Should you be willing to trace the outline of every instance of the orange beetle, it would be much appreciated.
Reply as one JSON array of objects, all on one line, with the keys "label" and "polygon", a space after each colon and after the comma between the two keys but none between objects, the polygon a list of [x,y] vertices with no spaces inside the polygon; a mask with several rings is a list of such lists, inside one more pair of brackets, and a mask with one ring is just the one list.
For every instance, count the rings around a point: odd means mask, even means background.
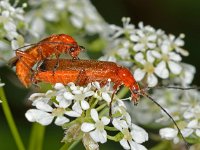
[{"label": "orange beetle", "polygon": [[78,55],[83,48],[83,47],[78,45],[76,41],[70,36],[65,34],[59,34],[57,35],[52,35],[35,44],[31,44],[32,47],[29,48],[24,51],[22,51],[18,49],[16,51],[16,57],[15,57],[10,60],[10,64],[13,66],[16,65],[16,73],[18,76],[20,80],[25,86],[26,87],[28,87],[31,81],[30,80],[33,73],[32,69],[35,65],[39,66],[42,62],[42,61],[50,56],[55,55],[58,60],[60,54],[63,53],[69,53],[72,57],[74,59],[78,59]]},{"label": "orange beetle", "polygon": [[113,62],[102,61],[90,60],[75,60],[59,59],[59,65],[55,71],[53,71],[57,62],[57,60],[52,60],[48,59],[50,60],[44,60],[42,65],[39,68],[38,72],[33,76],[33,80],[35,83],[40,82],[46,82],[54,84],[57,83],[61,83],[65,85],[69,83],[69,82],[73,82],[78,85],[85,85],[91,82],[97,81],[101,83],[101,85],[105,85],[110,78],[113,83],[114,81],[114,87],[113,87],[115,91],[120,87],[118,86],[124,85],[129,88],[132,94],[132,99],[135,104],[140,99],[138,92],[140,89],[138,84],[131,73],[128,69]]}]

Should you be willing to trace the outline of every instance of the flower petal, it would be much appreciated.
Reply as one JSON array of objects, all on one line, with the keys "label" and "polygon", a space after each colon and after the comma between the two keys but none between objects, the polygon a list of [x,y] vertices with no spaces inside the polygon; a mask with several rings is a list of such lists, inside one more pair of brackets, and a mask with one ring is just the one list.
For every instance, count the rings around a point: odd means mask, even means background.
[{"label": "flower petal", "polygon": [[84,100],[81,101],[81,106],[83,110],[86,110],[90,108],[90,106],[88,102]]},{"label": "flower petal", "polygon": [[113,126],[120,131],[122,131],[123,128],[128,128],[128,126],[125,120],[121,120],[120,118],[114,118],[112,122]]},{"label": "flower petal", "polygon": [[57,91],[58,90],[65,89],[65,86],[61,83],[56,83],[54,87]]},{"label": "flower petal", "polygon": [[128,141],[123,138],[124,139],[120,140],[120,142],[121,146],[125,149],[130,149],[130,147],[128,143]]},{"label": "flower petal", "polygon": [[82,110],[79,102],[75,102],[73,106],[72,105],[72,110],[73,110],[78,113],[81,114],[82,114]]},{"label": "flower petal", "polygon": [[168,54],[169,52],[169,45],[168,44],[164,44],[161,46],[161,50],[163,54]]},{"label": "flower petal", "polygon": [[130,147],[131,145],[131,150],[147,150],[144,146],[133,141],[129,141]]},{"label": "flower petal", "polygon": [[110,103],[111,102],[111,98],[109,94],[106,92],[102,92],[102,97],[106,102]]},{"label": "flower petal", "polygon": [[155,34],[153,34],[147,37],[148,41],[155,41],[157,37],[157,35]]},{"label": "flower petal", "polygon": [[69,122],[69,119],[63,116],[58,116],[55,121],[55,124],[59,126],[61,126],[65,123]]},{"label": "flower petal", "polygon": [[194,130],[193,129],[185,128],[181,130],[181,132],[183,136],[183,137],[187,137],[191,135],[192,134]]},{"label": "flower petal", "polygon": [[101,131],[100,131],[96,129],[96,130],[89,133],[92,139],[97,142],[104,143],[107,141],[107,134],[105,130]]},{"label": "flower petal", "polygon": [[65,92],[63,96],[64,96],[65,99],[69,100],[73,100],[74,99],[74,95],[70,92]]},{"label": "flower petal", "polygon": [[182,59],[180,55],[174,52],[170,52],[169,55],[170,60],[177,61],[181,61]]},{"label": "flower petal", "polygon": [[156,66],[155,71],[155,72],[160,78],[165,79],[169,77],[169,72],[166,67],[166,63],[163,61],[162,61]]},{"label": "flower petal", "polygon": [[142,142],[148,141],[148,133],[142,128],[134,124],[132,124],[131,127],[132,127],[131,130],[131,134],[135,142],[140,143],[144,143]]},{"label": "flower petal", "polygon": [[89,132],[93,130],[94,128],[95,130],[95,125],[91,123],[86,123],[84,122],[81,126],[81,130],[84,132]]},{"label": "flower petal", "polygon": [[85,97],[89,97],[93,95],[94,95],[94,91],[89,91],[84,93]]},{"label": "flower petal", "polygon": [[138,62],[144,65],[146,62],[144,59],[144,55],[140,52],[136,54],[135,53],[134,59]]},{"label": "flower petal", "polygon": [[65,114],[71,117],[80,117],[82,113],[79,113],[75,111],[66,111]]},{"label": "flower petal", "polygon": [[38,101],[36,104],[36,108],[47,112],[52,112],[53,108],[48,104],[42,101]]},{"label": "flower petal", "polygon": [[156,44],[154,43],[147,43],[147,47],[150,49],[154,49],[156,46]]},{"label": "flower petal", "polygon": [[172,61],[169,61],[168,64],[170,70],[173,74],[177,75],[181,73],[182,69],[182,68],[179,64]]},{"label": "flower petal", "polygon": [[140,81],[144,78],[145,74],[145,73],[142,69],[138,68],[134,71],[134,77],[136,81]]},{"label": "flower petal", "polygon": [[64,99],[64,100],[59,101],[59,107],[66,108],[71,105],[72,101],[69,101]]},{"label": "flower petal", "polygon": [[35,109],[32,109],[28,110],[25,114],[26,118],[31,122],[37,122],[43,125],[48,125],[52,122],[54,117],[50,114],[46,112],[39,110]]},{"label": "flower petal", "polygon": [[133,46],[135,47],[133,47],[136,52],[139,51],[143,50],[145,46],[145,45],[141,43],[138,43]]},{"label": "flower petal", "polygon": [[188,123],[187,127],[190,128],[198,128],[198,120],[196,119],[194,119]]},{"label": "flower petal", "polygon": [[155,59],[152,55],[151,51],[147,51],[147,61],[153,63]]},{"label": "flower petal", "polygon": [[95,122],[99,121],[99,117],[97,112],[96,109],[91,109],[91,113],[90,114],[92,118]]},{"label": "flower petal", "polygon": [[191,111],[188,111],[184,112],[183,116],[185,119],[189,119],[193,117],[194,117],[194,113],[190,112]]},{"label": "flower petal", "polygon": [[178,131],[176,129],[170,128],[162,128],[164,129],[160,129],[159,133],[161,137],[166,139],[169,140],[173,139],[173,138],[177,137]]},{"label": "flower petal", "polygon": [[153,87],[157,85],[158,81],[157,77],[153,74],[150,74],[149,76],[148,74],[147,81],[149,87]]},{"label": "flower petal", "polygon": [[195,132],[198,137],[200,137],[200,129],[196,129],[196,132]]},{"label": "flower petal", "polygon": [[139,41],[139,37],[134,34],[130,35],[130,40],[134,42],[138,42]]},{"label": "flower petal", "polygon": [[110,121],[110,119],[104,116],[101,118],[101,122],[102,121],[104,125],[108,125]]}]

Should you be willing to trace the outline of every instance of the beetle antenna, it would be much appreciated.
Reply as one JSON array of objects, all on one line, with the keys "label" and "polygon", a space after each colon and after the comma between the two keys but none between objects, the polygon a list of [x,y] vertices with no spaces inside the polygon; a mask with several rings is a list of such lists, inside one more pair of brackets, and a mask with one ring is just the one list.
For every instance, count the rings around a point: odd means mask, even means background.
[{"label": "beetle antenna", "polygon": [[184,141],[186,149],[189,150],[189,146],[186,140],[181,132],[181,131],[176,122],[170,114],[157,102],[150,96],[148,94],[143,91],[142,91],[137,94],[140,94],[142,96],[143,96],[149,99],[150,100],[163,110],[171,120],[172,120],[178,131]]}]

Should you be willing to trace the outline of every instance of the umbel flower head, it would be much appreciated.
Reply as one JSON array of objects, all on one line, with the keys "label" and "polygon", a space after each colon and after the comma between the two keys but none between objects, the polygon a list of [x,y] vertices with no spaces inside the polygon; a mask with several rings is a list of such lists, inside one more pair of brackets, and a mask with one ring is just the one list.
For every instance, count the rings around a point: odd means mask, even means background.
[{"label": "umbel flower head", "polygon": [[[23,33],[26,31],[26,27],[27,25],[24,18],[24,7],[26,7],[26,6],[25,2],[22,7],[18,7],[12,6],[9,2],[9,0],[1,0],[0,3],[0,26],[2,26],[0,29],[1,34],[0,35],[0,61],[4,60],[6,61],[10,59],[10,58],[14,56],[14,50],[24,45],[24,38],[22,34]],[[3,59],[2,57],[3,55]]]},{"label": "umbel flower head", "polygon": [[[98,13],[98,12],[95,7],[91,4],[90,0],[52,0],[48,1],[44,0],[37,1],[33,0],[29,0],[28,2],[30,6],[36,7],[38,12],[36,15],[35,10],[29,12],[26,16],[27,20],[31,24],[30,31],[36,38],[41,37],[45,32],[46,27],[47,29],[47,25],[50,21],[51,24],[56,22],[60,22],[64,21],[64,24],[66,24],[66,21],[69,22],[67,25],[72,25],[73,28],[79,29],[87,34],[103,34],[104,29],[106,29],[105,26],[108,26],[107,25],[103,19]],[[48,4],[51,3],[51,5]],[[40,28],[37,27],[40,26]],[[65,30],[67,29],[62,29]]]},{"label": "umbel flower head", "polygon": [[[66,87],[60,83],[57,83],[52,90],[50,90],[45,93],[35,93],[31,95],[29,100],[33,101],[32,106],[35,107],[28,110],[25,115],[29,122],[37,122],[43,125],[49,125],[54,121],[55,125],[62,126],[65,131],[65,135],[62,141],[65,142],[71,142],[81,138],[85,147],[88,149],[98,149],[98,143],[106,143],[109,139],[120,143],[124,149],[132,149],[145,150],[146,148],[141,144],[148,140],[148,135],[145,130],[132,123],[131,122],[131,118],[129,114],[126,110],[126,107],[123,100],[120,100],[115,94],[112,101],[112,107],[113,113],[111,117],[109,114],[110,104],[113,91],[110,79],[107,84],[103,87],[97,82],[90,83],[85,86],[77,86],[73,83],[69,83]],[[113,132],[112,136],[108,134]]]},{"label": "umbel flower head", "polygon": [[148,25],[144,26],[142,22],[139,23],[137,28],[132,24],[130,22],[130,18],[122,17],[123,27],[115,26],[117,25],[110,25],[110,31],[109,33],[112,40],[110,44],[105,52],[105,55],[113,57],[117,60],[131,68],[133,70],[136,81],[142,81],[143,84],[152,87],[156,86],[160,80],[174,79],[175,77],[179,77],[183,75],[187,70],[183,69],[183,65],[181,62],[183,56],[188,56],[188,52],[182,48],[184,45],[183,37],[184,39],[184,34],[181,34],[177,37],[171,34],[167,35],[165,32],[160,29],[157,30],[152,27]]}]

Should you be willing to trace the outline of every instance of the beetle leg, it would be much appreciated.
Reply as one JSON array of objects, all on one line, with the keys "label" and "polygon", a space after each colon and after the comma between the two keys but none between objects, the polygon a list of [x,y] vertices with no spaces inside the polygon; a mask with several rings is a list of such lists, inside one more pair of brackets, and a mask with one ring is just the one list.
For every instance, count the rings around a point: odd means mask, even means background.
[{"label": "beetle leg", "polygon": [[88,82],[88,78],[85,70],[83,68],[79,73],[77,77],[77,79],[75,83],[77,85],[81,85],[79,86],[84,85]]},{"label": "beetle leg", "polygon": [[112,94],[111,99],[109,111],[109,115],[112,119],[112,104],[114,97],[115,92],[116,93],[118,89],[122,84],[121,82],[119,82],[115,83],[115,85],[113,87],[114,90]]},{"label": "beetle leg", "polygon": [[27,58],[25,59],[31,60],[36,59],[34,57],[30,55],[23,51],[17,50],[16,51],[16,56],[19,60],[21,57]]},{"label": "beetle leg", "polygon": [[109,108],[109,115],[112,119],[112,104],[114,96],[114,95],[117,91],[118,90],[114,90],[113,94],[112,92],[111,100]]},{"label": "beetle leg", "polygon": [[55,72],[59,66],[59,60],[60,54],[56,54],[56,62],[53,69],[53,76]]}]

